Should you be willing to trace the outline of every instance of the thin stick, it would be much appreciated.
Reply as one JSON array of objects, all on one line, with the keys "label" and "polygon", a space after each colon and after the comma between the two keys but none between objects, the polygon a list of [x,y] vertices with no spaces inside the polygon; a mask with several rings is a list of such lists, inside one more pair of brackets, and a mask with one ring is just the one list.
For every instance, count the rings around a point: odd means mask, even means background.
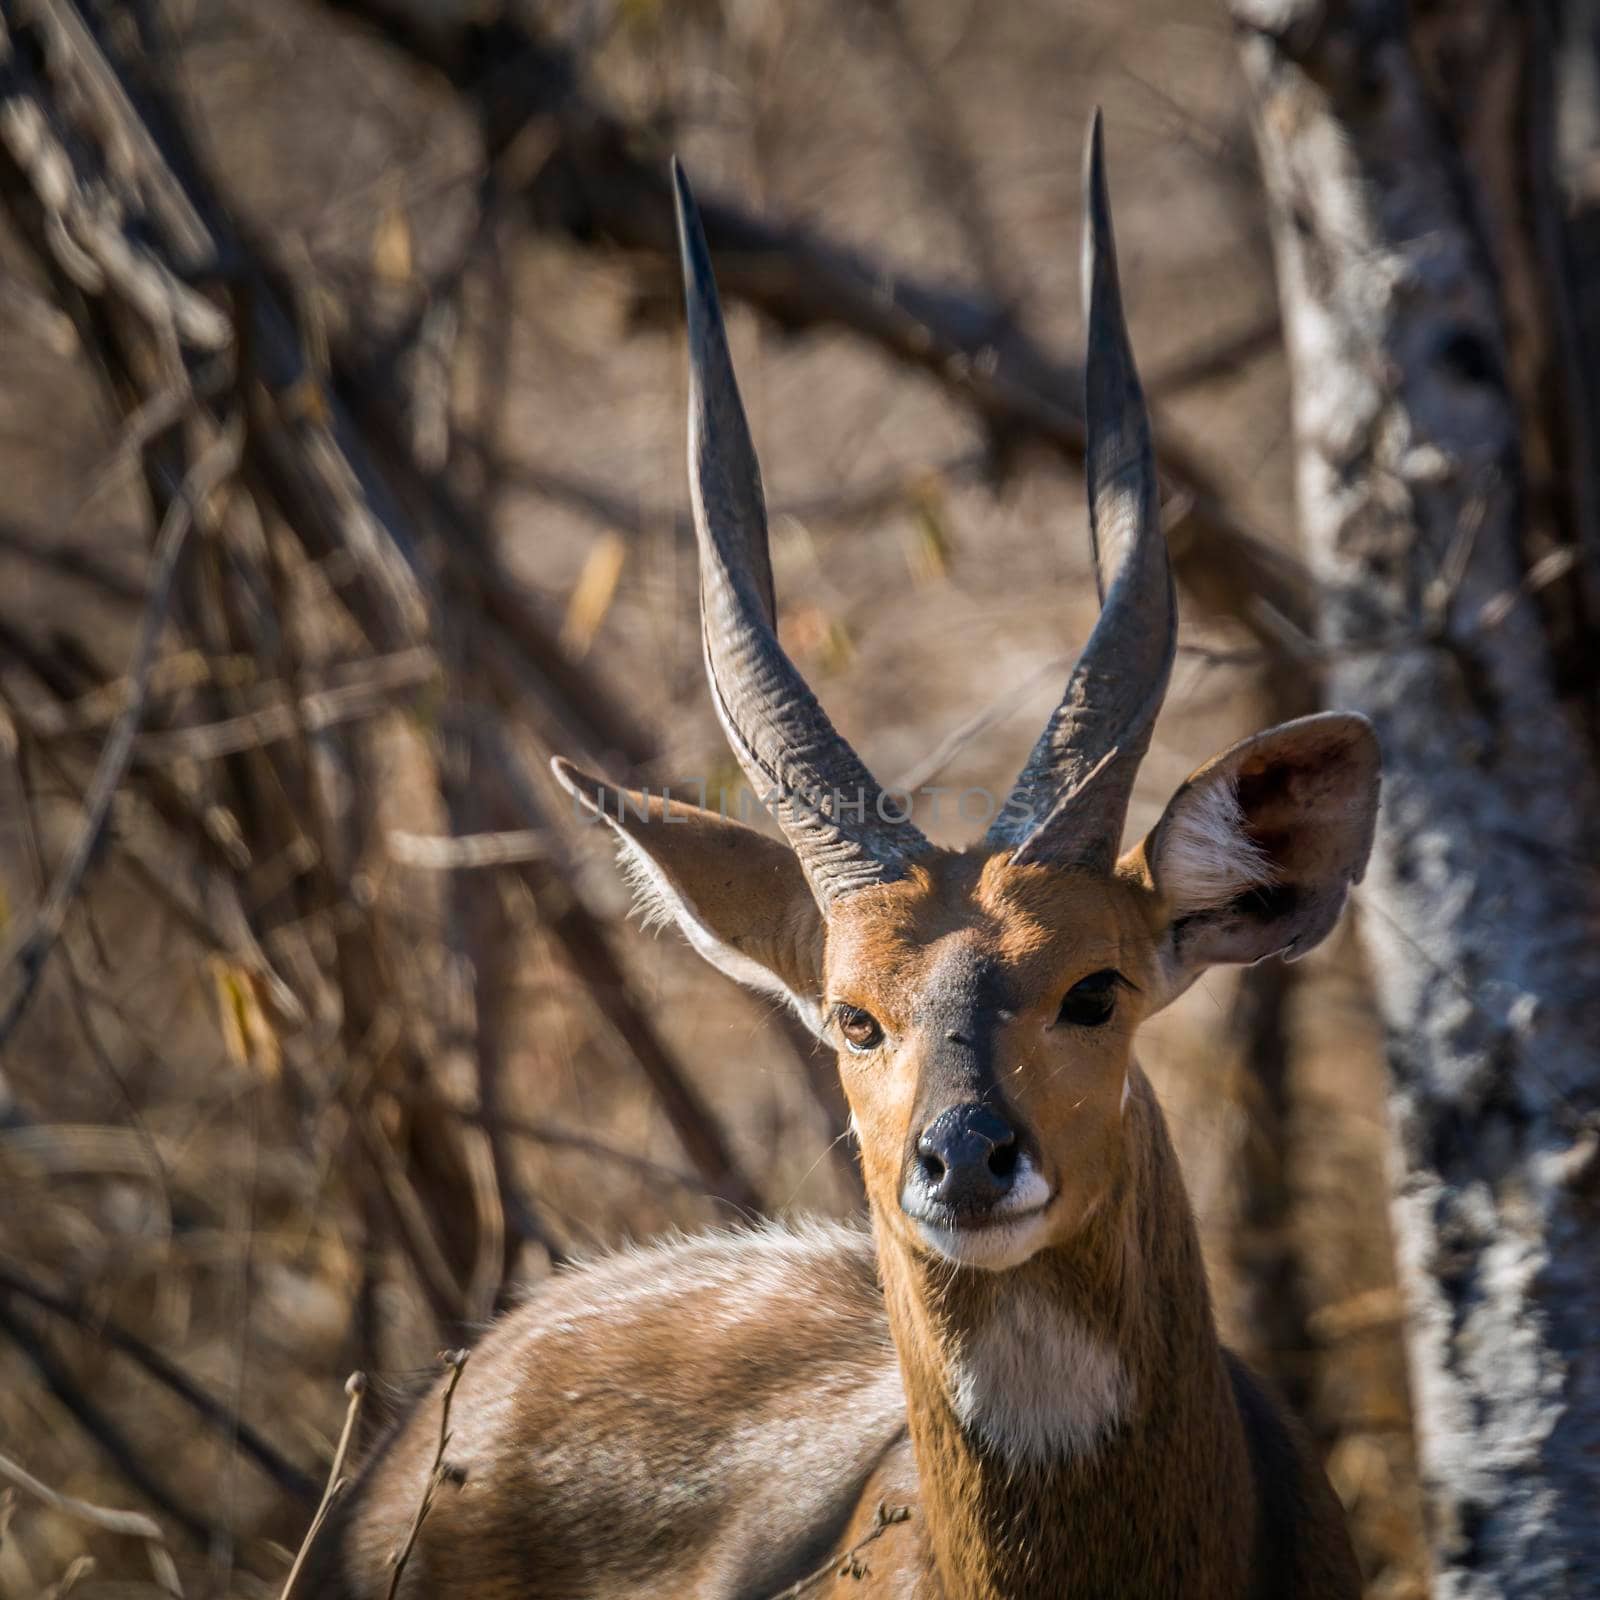
[{"label": "thin stick", "polygon": [[9,1262],[0,1261],[0,1289],[20,1296],[77,1326],[85,1335],[122,1353],[196,1412],[210,1427],[231,1432],[234,1443],[283,1489],[301,1499],[309,1501],[315,1486],[244,1420],[229,1417],[226,1408],[165,1356],[111,1320],[94,1316],[80,1304],[41,1285]]},{"label": "thin stick", "polygon": [[144,1541],[153,1575],[164,1593],[181,1598],[183,1593],[175,1564],[167,1547],[162,1529],[154,1519],[140,1512],[103,1507],[62,1494],[40,1481],[4,1454],[0,1454],[0,1475],[53,1510],[104,1531]]},{"label": "thin stick", "polygon": [[86,1394],[33,1327],[17,1314],[8,1302],[0,1298],[0,1333],[9,1338],[35,1371],[43,1386],[135,1491],[153,1504],[173,1524],[179,1526],[196,1546],[203,1549],[229,1536],[223,1528],[190,1509],[159,1479],[147,1461],[100,1406]]},{"label": "thin stick", "polygon": [[[585,1134],[521,1119],[511,1115],[496,1115],[501,1130],[510,1136],[557,1149],[569,1149],[623,1166],[643,1178],[684,1188],[712,1198],[718,1193],[700,1176],[611,1145]],[[481,1123],[487,1121],[481,1109],[452,1101],[447,1106],[453,1115],[468,1122]]]},{"label": "thin stick", "polygon": [[376,659],[365,679],[307,693],[291,704],[279,700],[213,723],[147,733],[137,741],[137,754],[142,761],[212,760],[291,739],[304,732],[319,732],[390,710],[398,691],[420,688],[438,676],[438,662],[430,650],[418,647]]},{"label": "thin stick", "polygon": [[91,1575],[97,1568],[93,1556],[81,1555],[72,1560],[60,1579],[42,1593],[41,1600],[67,1600],[80,1581]]},{"label": "thin stick", "polygon": [[242,428],[232,424],[210,446],[186,476],[164,517],[153,555],[148,596],[127,677],[129,681],[128,700],[106,740],[85,798],[83,815],[76,837],[29,929],[4,962],[5,968],[19,970],[18,984],[0,1015],[0,1049],[5,1045],[26,1008],[96,850],[110,812],[112,801],[129,768],[136,734],[145,707],[156,647],[164,626],[180,556],[203,501],[236,469],[241,455]]},{"label": "thin stick", "polygon": [[879,1502],[873,1525],[865,1535],[849,1548],[836,1554],[788,1587],[772,1596],[770,1600],[794,1600],[832,1576],[847,1576],[857,1579],[864,1577],[868,1570],[866,1564],[859,1559],[861,1552],[885,1534],[889,1528],[909,1520],[911,1515],[910,1506],[888,1506],[886,1502]]},{"label": "thin stick", "polygon": [[491,831],[454,835],[426,835],[392,828],[386,835],[389,855],[399,864],[428,870],[449,871],[484,869],[547,859],[552,854],[553,844],[549,832],[527,829]]},{"label": "thin stick", "polygon": [[[146,759],[209,758],[288,738],[296,726],[296,712],[283,684],[269,680],[254,687],[255,706],[223,721],[140,734],[135,754]],[[422,686],[439,675],[438,659],[431,649],[419,646],[374,658],[364,664],[341,669],[338,681],[310,690],[300,697],[299,717],[312,732],[331,727],[384,703],[389,692]],[[78,736],[112,724],[126,705],[130,686],[125,676],[105,683],[67,703],[33,710],[30,718],[35,736],[50,739]],[[212,661],[193,649],[168,655],[151,672],[150,694],[174,693],[207,684],[231,687],[230,678],[241,677],[257,665],[241,654]]]},{"label": "thin stick", "polygon": [[441,1360],[452,1370],[442,1398],[439,1435],[435,1456],[425,1487],[402,1546],[393,1558],[394,1564],[385,1600],[395,1600],[403,1574],[423,1523],[430,1509],[437,1490],[448,1472],[444,1457],[450,1438],[449,1422],[453,1397],[469,1355],[466,1349],[442,1353]]},{"label": "thin stick", "polygon": [[991,727],[1016,711],[1041,684],[1059,676],[1073,665],[1077,658],[1075,654],[1060,656],[1047,661],[1018,684],[1012,684],[970,717],[942,741],[933,751],[900,774],[890,787],[894,790],[914,791],[932,783],[967,747]]},{"label": "thin stick", "polygon": [[440,1243],[434,1221],[371,1104],[352,1108],[355,1130],[369,1158],[380,1196],[385,1200],[396,1223],[401,1243],[426,1293],[442,1328],[465,1318],[460,1285]]},{"label": "thin stick", "polygon": [[289,1600],[318,1533],[325,1522],[335,1500],[343,1491],[348,1481],[341,1475],[366,1389],[365,1375],[358,1371],[350,1374],[345,1385],[348,1402],[345,1418],[332,1460],[321,1500],[299,1548],[280,1594],[280,1600]]},{"label": "thin stick", "polygon": [[31,539],[20,525],[0,522],[0,550],[65,577],[84,582],[109,597],[136,605],[144,601],[147,592],[135,579],[122,573],[85,549],[69,546],[59,549],[49,548]]}]

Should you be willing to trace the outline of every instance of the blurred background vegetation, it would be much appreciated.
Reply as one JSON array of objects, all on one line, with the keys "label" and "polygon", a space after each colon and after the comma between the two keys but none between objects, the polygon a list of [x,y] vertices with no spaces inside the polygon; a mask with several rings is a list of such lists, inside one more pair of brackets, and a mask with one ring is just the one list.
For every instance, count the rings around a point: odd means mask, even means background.
[{"label": "blurred background vegetation", "polygon": [[[61,1494],[153,1514],[189,1595],[276,1596],[328,1469],[353,1368],[399,1387],[560,1262],[633,1238],[793,1210],[850,1211],[861,1199],[832,1065],[774,1008],[628,925],[626,890],[545,773],[552,751],[643,782],[736,779],[703,689],[682,455],[685,378],[664,173],[676,149],[702,191],[771,505],[784,640],[850,739],[884,780],[1005,791],[1093,619],[1075,391],[1079,139],[1090,105],[1104,104],[1128,310],[1163,449],[1183,604],[1182,656],[1129,828],[1141,832],[1188,771],[1239,734],[1317,704],[1305,581],[1294,556],[1289,400],[1264,206],[1228,16],[1178,0],[683,0],[572,0],[512,5],[295,0],[21,1],[0,8],[0,734],[0,909],[11,954],[0,1015],[0,1453]],[[1414,1452],[1386,1198],[1383,1059],[1349,931],[1301,966],[1211,976],[1147,1030],[1143,1054],[1168,1108],[1202,1224],[1226,1335],[1282,1387],[1324,1450],[1375,1598],[1424,1594]],[[157,1593],[143,1544],[24,1493],[0,1504],[0,1595]]]}]

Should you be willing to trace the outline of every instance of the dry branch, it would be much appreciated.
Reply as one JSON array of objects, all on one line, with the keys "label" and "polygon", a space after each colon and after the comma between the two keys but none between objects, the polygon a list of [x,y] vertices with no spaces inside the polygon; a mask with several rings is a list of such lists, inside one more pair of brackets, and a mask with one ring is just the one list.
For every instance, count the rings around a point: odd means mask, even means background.
[{"label": "dry branch", "polygon": [[554,844],[549,836],[531,829],[453,835],[421,835],[402,830],[391,830],[387,838],[392,858],[401,864],[433,871],[471,871],[502,867],[550,857]]},{"label": "dry branch", "polygon": [[219,436],[185,478],[161,528],[152,561],[148,598],[128,673],[128,698],[109,734],[84,801],[83,815],[75,838],[27,932],[6,956],[3,967],[9,974],[15,968],[15,988],[0,1014],[0,1049],[4,1048],[26,1007],[95,853],[116,793],[126,775],[143,709],[156,647],[165,626],[179,559],[190,531],[208,498],[237,469],[241,439],[236,429]]},{"label": "dry branch", "polygon": [[[1084,447],[1081,369],[1048,352],[1019,325],[1010,308],[979,292],[937,285],[900,273],[806,225],[765,222],[713,193],[699,202],[723,295],[745,301],[790,331],[839,326],[908,364],[927,371],[974,411],[1000,441],[1034,438],[1079,463]],[[483,19],[468,10],[414,7],[403,0],[326,0],[332,10],[361,19],[413,60],[442,74],[475,110],[489,159],[515,174],[523,132],[538,129],[541,158],[523,192],[532,219],[584,243],[606,240],[675,268],[677,253],[665,150],[645,130],[628,125],[586,89],[579,61],[512,11]],[[1245,624],[1271,650],[1278,642],[1259,622],[1261,602],[1310,631],[1310,585],[1294,560],[1239,525],[1209,469],[1168,439],[1161,460],[1176,575],[1202,607]]]},{"label": "dry branch", "polygon": [[48,535],[29,532],[20,526],[0,523],[0,550],[41,568],[80,581],[114,599],[134,604],[143,603],[145,591],[142,585],[84,549],[74,548],[52,548],[47,546]]},{"label": "dry branch", "polygon": [[14,1343],[36,1371],[42,1384],[123,1478],[199,1547],[206,1548],[225,1536],[210,1520],[178,1500],[102,1408],[88,1396],[33,1327],[17,1315],[8,1302],[0,1298],[0,1333]]},{"label": "dry branch", "polygon": [[169,763],[187,760],[213,760],[307,733],[318,733],[391,710],[400,691],[421,689],[438,678],[438,666],[430,651],[419,648],[372,660],[361,672],[344,674],[351,681],[301,694],[293,705],[281,696],[269,695],[263,705],[215,723],[173,728],[145,734],[137,741],[135,755],[142,761]]},{"label": "dry branch", "polygon": [[204,1390],[172,1361],[114,1322],[90,1312],[74,1300],[50,1290],[9,1264],[0,1263],[0,1290],[21,1297],[75,1325],[89,1337],[123,1354],[176,1396],[219,1435],[225,1437],[291,1495],[308,1502],[315,1494],[314,1483],[278,1453],[250,1424]]},{"label": "dry branch", "polygon": [[[613,1146],[591,1136],[571,1130],[532,1123],[513,1116],[500,1117],[500,1125],[507,1135],[556,1149],[565,1149],[621,1166],[650,1181],[693,1190],[703,1194],[712,1194],[699,1177]],[[481,1118],[481,1112],[471,1107],[451,1106],[454,1115],[474,1120]]]},{"label": "dry branch", "polygon": [[344,1386],[348,1399],[345,1417],[330,1465],[324,1492],[283,1585],[279,1600],[291,1600],[295,1586],[316,1539],[336,1499],[346,1489],[347,1481],[343,1475],[343,1467],[352,1442],[356,1423],[366,1391],[365,1375],[353,1372]]},{"label": "dry branch", "polygon": [[859,1580],[866,1576],[869,1569],[864,1558],[864,1551],[887,1533],[889,1529],[909,1521],[912,1514],[910,1506],[893,1506],[881,1501],[876,1509],[872,1524],[862,1537],[774,1596],[771,1600],[794,1600],[823,1584],[830,1578],[843,1577]]},{"label": "dry branch", "polygon": [[103,1531],[144,1541],[152,1573],[163,1592],[181,1599],[183,1592],[176,1568],[159,1525],[151,1518],[141,1513],[104,1507],[62,1494],[40,1481],[7,1456],[0,1454],[0,1475],[51,1509]]},{"label": "dry branch", "polygon": [[386,1600],[394,1600],[420,1531],[441,1485],[451,1473],[446,1453],[451,1437],[450,1418],[453,1399],[470,1353],[463,1349],[444,1353],[440,1358],[450,1371],[441,1398],[439,1431],[435,1454],[419,1500],[401,1546],[391,1556],[392,1565]]}]

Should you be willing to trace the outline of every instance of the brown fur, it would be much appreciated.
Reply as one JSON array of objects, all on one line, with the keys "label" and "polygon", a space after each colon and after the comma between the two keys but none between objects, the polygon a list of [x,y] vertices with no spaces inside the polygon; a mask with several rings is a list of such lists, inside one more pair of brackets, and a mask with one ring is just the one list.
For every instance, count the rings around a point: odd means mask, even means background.
[{"label": "brown fur", "polygon": [[[833,1592],[962,1600],[1018,1596],[1183,1596],[1214,1600],[1353,1600],[1361,1587],[1337,1502],[1298,1436],[1217,1340],[1194,1224],[1158,1103],[1131,1056],[1133,1033],[1210,959],[1252,959],[1321,937],[1364,860],[1376,787],[1370,737],[1353,719],[1325,718],[1260,735],[1202,771],[1172,804],[1187,805],[1207,782],[1237,785],[1240,824],[1269,856],[1271,895],[1187,910],[1164,895],[1163,823],[1106,878],[983,853],[927,852],[902,877],[843,898],[825,923],[779,845],[688,806],[606,816],[651,877],[651,891],[719,966],[754,962],[835,1045],[859,1135],[874,1233],[837,1228],[711,1237],[611,1259],[558,1277],[496,1328],[470,1362],[455,1403],[450,1459],[460,1481],[441,1490],[401,1589],[407,1597],[708,1596],[762,1600],[854,1549]],[[900,1205],[909,1152],[932,1117],[972,1096],[981,1036],[984,1088],[1021,1131],[1046,1197],[991,1271],[933,1244]],[[430,1468],[437,1428],[436,1393],[382,1442],[320,1547],[308,1593],[378,1597]],[[1112,1021],[1095,1028],[1059,1024],[1061,998],[1080,978],[1109,967],[1123,975]],[[870,1011],[884,1038],[865,1054],[848,1051],[829,1018],[840,1003]],[[568,782],[593,806],[602,786],[569,771]],[[882,1505],[909,1507],[909,1519],[877,1529]]]},{"label": "brown fur", "polygon": [[[881,1228],[914,1250],[918,1242],[897,1202],[903,1153],[932,1114],[920,1061],[930,1048],[926,1018],[933,993],[957,964],[995,972],[1012,1003],[996,1044],[1006,1066],[1000,1088],[1042,1152],[1071,1152],[1053,1175],[1060,1192],[1052,1220],[1054,1241],[1065,1241],[1115,1177],[1122,1155],[1119,1104],[1141,997],[1156,988],[1152,932],[1162,917],[1158,899],[1138,885],[1010,864],[1003,857],[972,853],[936,855],[905,879],[853,897],[828,927],[825,991],[830,999],[864,1007],[883,1024],[894,1050],[867,1058],[840,1054],[841,1076],[859,1128],[867,1191]],[[1052,1038],[1048,1025],[1073,982],[1102,968],[1117,968],[1137,985],[1112,1024],[1090,1036]]]},{"label": "brown fur", "polygon": [[[1295,1492],[1333,1532],[1310,1541],[1288,1537],[1298,1552],[1269,1574],[1257,1558],[1260,1513],[1249,1437],[1234,1398],[1227,1360],[1215,1338],[1194,1229],[1155,1100],[1142,1080],[1129,1105],[1130,1152],[1111,1199],[1070,1250],[1050,1249],[995,1281],[943,1277],[916,1257],[886,1247],[884,1268],[907,1391],[923,1513],[943,1585],[934,1592],[954,1597],[1046,1595],[1062,1591],[1099,1596],[1354,1596],[1359,1585],[1333,1500],[1317,1468],[1301,1454],[1289,1464],[1301,1487]],[[1030,1278],[1112,1340],[1130,1367],[1135,1407],[1111,1440],[1083,1458],[1021,1470],[977,1448],[955,1421],[941,1383],[939,1346],[975,1313],[973,1295],[999,1300],[998,1314]]]},{"label": "brown fur", "polygon": [[[450,1460],[464,1481],[443,1488],[410,1564],[402,1594],[493,1600],[630,1593],[768,1598],[866,1537],[882,1504],[914,1513],[860,1550],[866,1576],[836,1580],[839,1595],[977,1596],[1078,1594],[1342,1600],[1360,1593],[1340,1514],[1319,1468],[1252,1386],[1247,1417],[1233,1398],[1238,1378],[1212,1333],[1197,1244],[1157,1105],[1140,1079],[1128,1117],[1151,1156],[1131,1162],[1118,1196],[1075,1250],[1052,1252],[1005,1276],[951,1278],[891,1244],[878,1253],[890,1287],[887,1319],[867,1235],[841,1229],[822,1235],[808,1264],[763,1288],[712,1274],[696,1241],[563,1275],[499,1325],[471,1359],[456,1400]],[[972,1448],[941,1400],[939,1344],[978,1310],[998,1314],[1026,1276],[1067,1299],[1134,1359],[1139,1403],[1127,1426],[1085,1461],[1020,1473]],[[304,1594],[379,1597],[430,1466],[438,1427],[435,1389],[376,1451],[358,1491],[328,1533]],[[591,1280],[623,1275],[635,1295],[612,1304]],[[1272,1527],[1262,1530],[1258,1484],[1279,1502]],[[772,1235],[754,1234],[744,1244],[754,1257],[778,1248]],[[825,1443],[801,1464],[793,1449],[799,1434]],[[896,1345],[909,1401],[895,1397]]]}]

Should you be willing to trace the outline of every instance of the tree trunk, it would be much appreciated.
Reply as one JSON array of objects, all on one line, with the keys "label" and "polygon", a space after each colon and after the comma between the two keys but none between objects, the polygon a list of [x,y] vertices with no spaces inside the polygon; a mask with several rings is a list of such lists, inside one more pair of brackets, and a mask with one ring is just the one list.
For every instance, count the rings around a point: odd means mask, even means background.
[{"label": "tree trunk", "polygon": [[1321,585],[1332,698],[1373,718],[1385,750],[1385,804],[1360,916],[1387,1031],[1392,1087],[1395,1224],[1409,1304],[1408,1339],[1438,1595],[1452,1597],[1591,1595],[1600,1569],[1600,1120],[1600,886],[1593,865],[1600,792],[1592,747],[1561,701],[1523,539],[1525,477],[1498,293],[1458,159],[1418,74],[1399,0],[1234,0],[1271,210],[1294,392],[1299,500],[1305,546]]}]

